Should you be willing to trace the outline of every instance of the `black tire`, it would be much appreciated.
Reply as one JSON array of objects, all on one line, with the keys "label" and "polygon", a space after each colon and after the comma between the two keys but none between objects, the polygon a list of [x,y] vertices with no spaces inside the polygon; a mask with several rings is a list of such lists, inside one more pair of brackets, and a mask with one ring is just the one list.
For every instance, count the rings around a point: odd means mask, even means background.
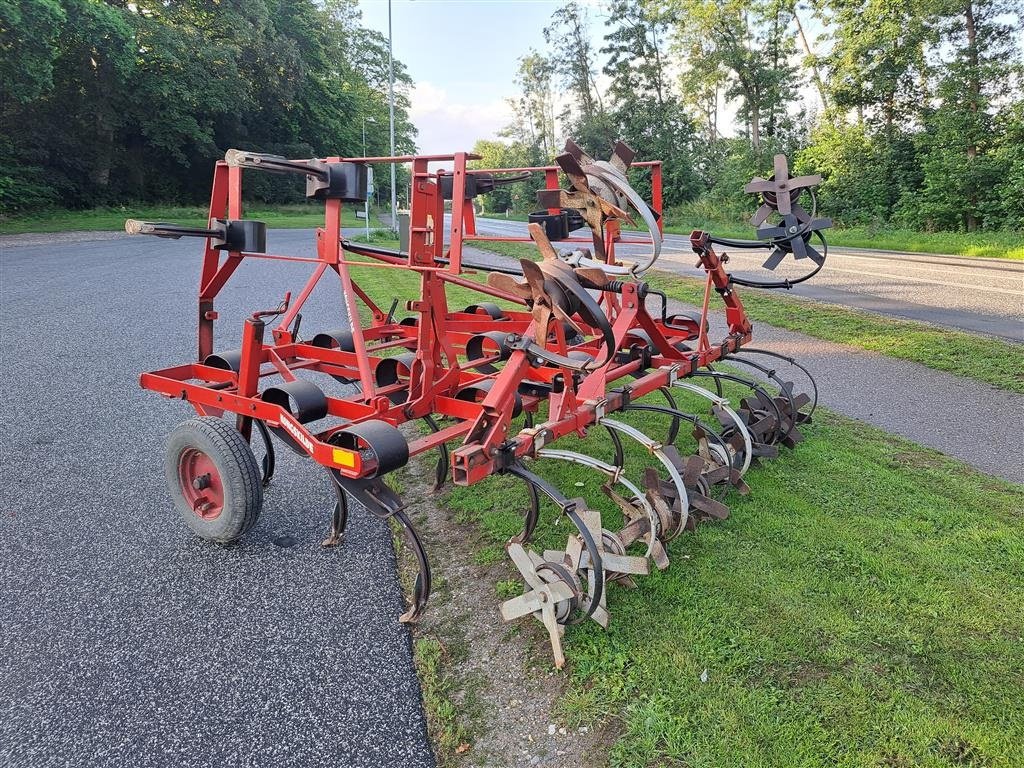
[{"label": "black tire", "polygon": [[[255,455],[244,437],[230,424],[217,418],[205,417],[190,420],[177,426],[167,438],[165,457],[165,477],[175,505],[187,525],[204,540],[225,544],[236,541],[254,525],[261,510],[263,494],[260,471]],[[199,476],[186,488],[186,480]]]}]

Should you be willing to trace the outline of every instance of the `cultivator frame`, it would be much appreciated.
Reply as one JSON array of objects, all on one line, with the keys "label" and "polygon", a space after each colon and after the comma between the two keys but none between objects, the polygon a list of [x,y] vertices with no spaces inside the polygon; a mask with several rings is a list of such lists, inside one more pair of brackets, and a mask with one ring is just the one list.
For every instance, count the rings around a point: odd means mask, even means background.
[{"label": "cultivator frame", "polygon": [[[507,544],[509,555],[526,583],[525,593],[501,606],[506,621],[533,614],[546,625],[558,667],[564,662],[560,639],[563,626],[591,618],[607,626],[606,583],[632,584],[635,577],[669,564],[665,544],[700,520],[726,518],[728,511],[711,490],[723,484],[747,491],[742,478],[753,461],[796,443],[817,399],[799,394],[769,366],[737,354],[752,342],[752,326],[716,241],[825,259],[805,243],[829,224],[798,207],[799,195],[818,181],[813,176],[789,180],[784,158],[777,158],[774,178],[754,181],[762,203],[758,225],[777,212],[783,221],[757,241],[719,241],[707,232],[693,232],[689,241],[707,278],[701,315],[666,315],[666,299],[642,279],[658,258],[661,247],[661,162],[633,163],[633,150],[618,142],[609,162],[596,161],[570,142],[556,165],[537,168],[470,169],[473,154],[296,160],[231,149],[215,168],[207,229],[129,220],[130,233],[205,238],[198,301],[197,359],[193,362],[142,374],[141,387],[191,403],[202,421],[234,415],[230,451],[184,435],[167,458],[167,475],[177,506],[199,535],[222,542],[237,539],[256,521],[262,495],[240,498],[231,481],[256,465],[249,443],[254,423],[266,444],[262,483],[268,483],[275,463],[271,434],[329,470],[337,495],[326,544],[338,544],[345,529],[350,498],[400,525],[420,567],[410,607],[401,620],[415,621],[429,598],[431,575],[425,549],[400,497],[382,479],[414,456],[438,450],[436,484],[471,485],[500,472],[522,479],[531,497],[522,532]],[[316,231],[316,258],[267,253],[265,225],[243,218],[242,181],[244,169],[306,175],[308,197],[324,201],[324,226]],[[474,263],[463,248],[474,241],[530,239],[478,235],[472,201],[476,195],[529,174],[543,174],[546,183],[528,227],[543,259],[504,265]],[[246,317],[238,350],[214,351],[217,296],[246,258],[312,264],[312,273],[295,295],[286,294],[279,307]],[[392,163],[411,165],[409,249],[405,252],[345,240],[341,233],[342,204],[365,200],[367,166]],[[623,512],[624,528],[610,532],[584,500],[569,498],[526,465],[536,459],[567,461],[592,468],[608,479],[603,490]],[[405,319],[377,304],[350,274],[352,267],[413,270],[420,278],[420,297],[407,303]],[[302,307],[328,272],[337,275],[347,318],[371,320],[300,337]],[[576,526],[565,550],[540,553],[528,549],[544,496]],[[610,462],[551,446],[568,435],[584,436],[597,425],[611,435],[617,456]],[[657,440],[615,416],[632,409],[670,416],[668,440]],[[656,463],[637,483],[623,475],[623,440],[639,442]],[[446,297],[449,284],[522,307],[511,312],[486,301],[453,311]],[[672,392],[684,390],[707,400],[715,423],[677,408]],[[708,338],[712,293],[724,303],[727,333],[715,343]],[[645,202],[626,181],[628,168],[649,168],[653,200]],[[693,423],[698,452],[683,458],[673,445],[683,422]],[[351,386],[343,395],[330,394],[300,374],[317,371]],[[721,381],[738,381],[753,393],[734,408],[722,395]],[[616,258],[617,243],[650,245],[649,255],[633,263]],[[759,372],[754,379],[713,368],[727,358]],[[421,419],[431,431],[415,436],[399,427]],[[636,215],[646,227],[646,235],[621,230]],[[665,406],[636,401],[657,391],[665,395]],[[649,311],[650,298],[660,298],[660,313]],[[486,284],[466,274],[489,271]],[[788,361],[764,349],[748,352]],[[573,249],[558,253],[551,238]],[[584,226],[587,237],[569,235]]]}]

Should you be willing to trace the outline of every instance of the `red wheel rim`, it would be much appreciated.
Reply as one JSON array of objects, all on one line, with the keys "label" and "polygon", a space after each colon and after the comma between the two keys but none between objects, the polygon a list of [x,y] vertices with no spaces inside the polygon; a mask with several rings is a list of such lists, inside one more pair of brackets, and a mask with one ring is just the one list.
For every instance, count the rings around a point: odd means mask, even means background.
[{"label": "red wheel rim", "polygon": [[184,450],[180,455],[178,464],[179,484],[183,496],[196,515],[206,520],[216,519],[223,510],[224,502],[223,483],[215,465],[208,455],[197,449],[192,448]]}]

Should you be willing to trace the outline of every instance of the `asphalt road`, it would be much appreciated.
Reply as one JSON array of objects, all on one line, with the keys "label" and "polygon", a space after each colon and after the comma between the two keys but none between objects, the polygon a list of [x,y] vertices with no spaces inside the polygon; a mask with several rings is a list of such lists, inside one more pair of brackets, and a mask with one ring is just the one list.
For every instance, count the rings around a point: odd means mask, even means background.
[{"label": "asphalt road", "polygon": [[[942,326],[1024,342],[1024,262],[831,248],[825,266],[810,282],[792,288],[792,294],[867,310],[881,314],[927,322]],[[731,272],[761,279],[772,274],[778,279],[798,276],[808,270],[808,261],[796,263],[790,257],[773,273],[759,268],[768,252],[718,248],[729,253]],[[701,278],[704,272],[698,267],[686,236],[666,234],[664,248],[655,268]],[[526,222],[482,218],[477,220],[477,234],[497,236],[526,236]],[[650,246],[620,244],[615,248],[618,255],[626,258],[649,252]]]},{"label": "asphalt road", "polygon": [[[138,389],[137,373],[192,359],[199,242],[93,236],[42,236],[0,243],[0,396],[4,410],[0,458],[0,766],[433,766],[407,632],[396,620],[404,608],[387,526],[358,509],[350,521],[348,538],[338,549],[321,549],[334,497],[325,472],[281,448],[278,471],[255,529],[237,545],[224,548],[203,543],[187,532],[171,506],[162,475],[163,440],[174,425],[193,416],[191,407]],[[242,316],[256,309],[271,308],[309,272],[306,265],[243,265],[219,302],[223,347],[236,347]],[[305,329],[338,325],[337,286],[325,280],[305,314]],[[273,231],[272,249],[314,255],[309,231]]]}]

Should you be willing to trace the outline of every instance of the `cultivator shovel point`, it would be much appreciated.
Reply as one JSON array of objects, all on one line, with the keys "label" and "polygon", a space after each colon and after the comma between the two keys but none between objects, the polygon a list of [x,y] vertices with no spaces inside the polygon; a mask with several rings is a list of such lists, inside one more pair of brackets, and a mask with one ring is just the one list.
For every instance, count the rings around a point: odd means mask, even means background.
[{"label": "cultivator shovel point", "polygon": [[[805,279],[765,282],[731,275],[714,247],[770,249],[769,269],[789,255],[821,266],[828,251],[812,188],[818,177],[790,177],[785,157],[776,157],[772,175],[746,187],[761,203],[753,221],[759,240],[728,240],[697,230],[689,240],[707,282],[699,315],[668,315],[666,297],[642,279],[662,253],[660,162],[637,162],[633,150],[618,141],[607,160],[598,160],[570,141],[551,167],[472,170],[473,155],[295,159],[233,149],[216,165],[207,227],[129,220],[125,230],[132,234],[203,240],[195,359],[140,376],[142,387],[189,403],[201,418],[181,424],[168,443],[164,466],[171,495],[187,524],[201,537],[221,543],[236,541],[255,523],[275,465],[274,445],[279,442],[327,469],[334,495],[325,547],[342,545],[352,503],[396,525],[418,572],[403,622],[414,622],[425,610],[433,582],[426,548],[401,497],[386,477],[424,453],[432,457],[434,491],[449,482],[466,487],[500,473],[523,481],[529,498],[521,532],[505,548],[523,583],[523,592],[499,607],[505,621],[533,616],[544,625],[557,667],[564,665],[564,628],[590,619],[608,628],[614,601],[609,586],[639,587],[652,566],[664,571],[684,532],[731,517],[725,494],[750,492],[745,478],[751,466],[798,445],[817,405],[817,388],[807,369],[786,355],[751,347],[752,326],[736,289],[742,286],[788,288]],[[305,175],[307,196],[325,207],[314,259],[268,252],[266,225],[243,217],[242,174],[261,173]],[[474,198],[536,174],[545,179],[526,236],[511,239],[535,244],[541,259],[479,265],[462,258],[465,244],[489,238],[476,234]],[[371,164],[408,163],[411,171],[409,245],[405,251],[346,240],[341,229],[343,203],[364,201]],[[215,300],[242,262],[253,258],[312,266],[310,278],[275,307],[243,317],[238,346],[214,350]],[[333,274],[341,287],[340,318],[368,318],[357,326],[336,322],[300,336],[301,310],[320,281]],[[352,276],[351,268],[407,271],[417,274],[420,294],[398,319],[399,298],[374,297]],[[596,474],[607,512],[560,491],[545,474],[546,468],[567,463]],[[532,544],[545,499],[572,525],[563,549],[533,549]],[[613,456],[601,458],[557,445],[571,435],[583,438],[596,427],[611,440]],[[710,341],[710,299],[719,295],[728,327],[723,339]],[[478,292],[482,299],[461,310],[448,305],[449,286]],[[626,172],[650,174],[651,201],[644,200],[629,183]],[[254,425],[265,446],[261,468],[250,446]],[[640,246],[641,258],[620,261],[616,248]],[[621,222],[641,224],[647,233],[622,232]],[[467,269],[488,273],[485,283],[464,276]],[[420,433],[399,428],[416,420],[426,425]],[[809,381],[806,393],[794,381]]]}]

